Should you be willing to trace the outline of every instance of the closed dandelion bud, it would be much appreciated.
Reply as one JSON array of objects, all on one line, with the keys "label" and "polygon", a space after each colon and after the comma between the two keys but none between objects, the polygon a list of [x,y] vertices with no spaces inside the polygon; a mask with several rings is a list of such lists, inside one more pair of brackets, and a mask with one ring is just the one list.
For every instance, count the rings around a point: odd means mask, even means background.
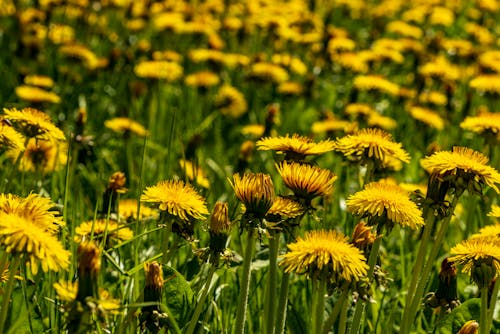
[{"label": "closed dandelion bud", "polygon": [[79,282],[76,300],[79,301],[84,302],[87,297],[91,297],[98,298],[98,289],[97,280],[101,265],[100,254],[99,248],[93,243],[83,243],[79,245],[77,253],[78,255],[78,272]]},{"label": "closed dandelion bud", "polygon": [[[162,291],[164,282],[163,277],[162,266],[155,261],[151,262],[144,265],[146,277],[145,277],[144,300],[146,302],[156,302],[161,303],[162,299]],[[159,309],[159,306],[148,306],[142,310],[149,309]]]},{"label": "closed dandelion bud", "polygon": [[371,230],[371,227],[364,222],[359,222],[355,227],[352,237],[351,244],[362,251],[366,255],[369,251],[374,242],[377,237]]},{"label": "closed dandelion bud", "polygon": [[231,184],[235,192],[236,196],[245,206],[246,210],[245,214],[250,217],[255,217],[259,219],[264,218],[266,214],[271,207],[273,203],[275,195],[272,181],[270,175],[259,173],[256,174],[252,173],[245,173],[242,178],[237,174],[233,174],[233,181]]},{"label": "closed dandelion bud", "polygon": [[210,240],[210,245],[209,247],[213,254],[219,254],[224,251],[228,235],[230,232],[231,227],[231,223],[228,216],[228,207],[227,203],[223,202],[217,202],[213,210],[212,214],[210,218],[209,226]]},{"label": "closed dandelion bud", "polygon": [[118,214],[117,204],[118,194],[122,194],[127,192],[129,190],[125,187],[126,179],[124,172],[116,172],[111,175],[108,182],[108,185],[103,195],[103,205],[102,214],[107,215],[109,211],[109,213],[113,213]]},{"label": "closed dandelion bud", "polygon": [[464,324],[457,334],[476,334],[478,333],[479,325],[475,320],[469,320]]}]

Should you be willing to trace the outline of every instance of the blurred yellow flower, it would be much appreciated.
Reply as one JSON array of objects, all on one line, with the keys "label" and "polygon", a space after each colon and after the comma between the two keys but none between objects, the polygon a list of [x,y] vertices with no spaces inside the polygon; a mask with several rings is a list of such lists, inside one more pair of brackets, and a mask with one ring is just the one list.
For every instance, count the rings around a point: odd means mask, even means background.
[{"label": "blurred yellow flower", "polygon": [[[34,172],[39,171],[45,174],[57,171],[66,166],[68,155],[68,146],[65,141],[45,140],[42,139],[30,138],[23,153],[19,165],[19,170],[26,171],[30,171]],[[16,151],[12,150],[7,154],[14,162],[22,151]]]},{"label": "blurred yellow flower", "polygon": [[354,78],[353,87],[359,90],[364,91],[369,91],[373,90],[382,92],[391,95],[396,96],[399,94],[400,86],[392,82],[381,76],[373,75],[359,75]]},{"label": "blurred yellow flower", "polygon": [[74,241],[78,243],[87,242],[94,240],[98,240],[102,241],[102,240],[106,234],[106,243],[118,243],[123,241],[130,240],[133,236],[132,230],[124,225],[112,219],[97,219],[94,221],[90,221],[84,222],[75,228],[75,232]]},{"label": "blurred yellow flower", "polygon": [[491,134],[497,138],[497,140],[500,140],[500,113],[493,113],[485,111],[481,111],[477,116],[467,116],[460,124],[461,128],[475,133],[482,134]]},{"label": "blurred yellow flower", "polygon": [[38,87],[25,85],[15,87],[15,92],[18,97],[23,100],[36,103],[45,102],[56,103],[60,103],[61,99],[56,93],[50,92]]},{"label": "blurred yellow flower", "polygon": [[235,118],[238,118],[247,112],[247,103],[244,95],[239,90],[232,86],[228,85],[224,85],[220,87],[215,97],[215,105],[220,111],[223,115]]},{"label": "blurred yellow flower", "polygon": [[437,113],[427,108],[419,106],[410,106],[408,109],[409,114],[415,119],[429,126],[438,130],[442,130],[445,126],[445,122],[441,116]]},{"label": "blurred yellow flower", "polygon": [[5,118],[11,122],[17,130],[28,138],[45,139],[64,140],[65,138],[64,133],[54,125],[50,117],[43,112],[32,108],[25,108],[20,111],[14,108],[10,109],[4,109]]},{"label": "blurred yellow flower", "polygon": [[145,137],[149,135],[149,132],[139,123],[129,118],[125,117],[117,117],[105,121],[104,123],[105,127],[109,128],[115,132],[125,134],[123,135],[128,135],[132,133],[140,137]]},{"label": "blurred yellow flower", "polygon": [[183,74],[183,70],[182,66],[175,62],[168,61],[164,60],[160,60],[156,61],[143,61],[136,64],[134,68],[134,72],[138,77],[145,78],[156,79],[160,79],[168,81],[174,81],[179,79]]},{"label": "blurred yellow flower", "polygon": [[185,76],[184,83],[189,86],[206,88],[209,87],[219,84],[220,80],[219,76],[216,74],[212,72],[208,71],[202,71],[194,73]]}]

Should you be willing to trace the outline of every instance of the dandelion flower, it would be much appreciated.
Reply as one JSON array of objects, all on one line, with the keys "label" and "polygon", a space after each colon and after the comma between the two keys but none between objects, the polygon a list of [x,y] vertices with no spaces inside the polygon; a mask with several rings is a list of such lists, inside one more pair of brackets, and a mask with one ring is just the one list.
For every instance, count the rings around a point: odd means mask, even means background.
[{"label": "dandelion flower", "polygon": [[417,229],[425,224],[421,212],[415,203],[410,200],[408,192],[399,186],[385,181],[368,183],[363,190],[349,196],[346,202],[347,209],[354,214],[363,217],[368,217],[376,220],[386,218],[393,224],[398,224],[404,227],[409,227],[412,229]]},{"label": "dandelion flower", "polygon": [[314,276],[323,271],[329,275],[333,275],[333,279],[340,278],[348,282],[357,281],[366,276],[368,267],[366,263],[366,259],[359,249],[348,243],[348,238],[342,234],[335,231],[318,230],[308,232],[302,237],[298,237],[296,242],[288,244],[289,251],[283,255],[280,264],[284,269],[288,273],[304,274],[308,277]]},{"label": "dandelion flower", "polygon": [[169,180],[167,181],[161,181],[155,185],[150,187],[147,187],[141,197],[141,201],[158,204],[160,211],[166,211],[171,215],[176,216],[187,221],[191,219],[202,219],[209,213],[204,198],[189,184],[185,183],[182,181]]},{"label": "dandelion flower", "polygon": [[336,175],[329,170],[307,164],[303,164],[294,162],[288,163],[286,160],[281,163],[276,165],[278,171],[286,186],[293,191],[296,196],[303,198],[309,201],[318,196],[327,196],[333,193],[335,180],[337,179]]},{"label": "dandelion flower", "polygon": [[140,137],[145,137],[149,134],[147,130],[139,123],[129,118],[123,117],[116,117],[118,118],[113,118],[105,121],[104,124],[105,126],[115,132],[119,133],[128,134],[133,133]]},{"label": "dandelion flower", "polygon": [[491,280],[500,276],[500,243],[498,238],[475,238],[466,240],[453,247],[450,251],[451,257],[447,260],[463,266],[462,271],[470,275],[473,281],[481,287],[489,286]]},{"label": "dandelion flower", "polygon": [[469,83],[470,87],[479,91],[489,93],[496,94],[500,94],[500,74],[482,74],[473,78]]},{"label": "dandelion flower", "polygon": [[18,256],[24,256],[26,262],[30,265],[32,273],[36,275],[40,266],[43,272],[64,270],[67,269],[70,263],[69,259],[70,253],[66,250],[55,236],[48,232],[36,222],[14,212],[8,213],[0,211],[0,244],[7,252],[12,253]]},{"label": "dandelion flower", "polygon": [[400,87],[396,84],[381,76],[371,75],[360,75],[354,78],[353,87],[359,90],[364,91],[371,91],[369,90],[379,91],[383,93],[386,93],[393,96],[397,96],[399,93]]},{"label": "dandelion flower", "polygon": [[223,85],[218,91],[215,97],[215,105],[223,115],[235,118],[238,118],[247,112],[247,103],[243,94],[238,90],[236,88],[229,85]]},{"label": "dandelion flower", "polygon": [[26,85],[22,85],[15,88],[15,92],[18,97],[23,100],[36,103],[46,102],[53,103],[57,104],[61,102],[61,98],[56,94],[38,87]]},{"label": "dandelion flower", "polygon": [[199,166],[191,161],[182,159],[179,162],[179,163],[185,175],[189,180],[194,181],[198,185],[204,188],[209,188],[210,183],[203,169]]},{"label": "dandelion flower", "polygon": [[9,120],[19,132],[30,138],[45,139],[64,140],[65,138],[64,133],[54,125],[50,117],[43,112],[32,108],[25,108],[20,111],[14,108],[10,109],[4,109],[5,118]]},{"label": "dandelion flower", "polygon": [[47,88],[51,88],[55,85],[53,79],[47,76],[37,75],[28,75],[24,78],[24,82],[27,86],[28,85]]},{"label": "dandelion flower", "polygon": [[491,134],[500,140],[500,113],[492,113],[483,111],[476,116],[468,116],[460,123],[460,127],[466,130],[480,134]]},{"label": "dandelion flower", "polygon": [[8,155],[14,160],[16,160],[19,154],[22,152],[21,161],[20,159],[19,169],[23,171],[40,171],[45,174],[57,171],[64,167],[67,161],[67,143],[62,141],[48,140],[38,140],[32,137],[28,142],[24,152],[11,150]]},{"label": "dandelion flower", "polygon": [[72,43],[60,47],[58,51],[63,55],[67,56],[72,58],[81,60],[86,68],[93,70],[99,67],[100,61],[96,54],[94,52],[84,45]]},{"label": "dandelion flower", "polygon": [[410,155],[403,149],[401,144],[393,141],[390,134],[382,130],[369,128],[370,129],[363,129],[352,135],[348,135],[336,140],[335,146],[335,150],[341,152],[348,160],[359,161],[363,162],[370,159],[376,160],[383,166],[387,165],[391,159],[407,163],[410,161]]},{"label": "dandelion flower", "polygon": [[17,151],[24,151],[24,139],[22,135],[18,132],[11,126],[6,123],[0,117],[0,153],[6,151],[12,150]]},{"label": "dandelion flower", "polygon": [[75,232],[74,241],[78,243],[89,241],[92,236],[95,239],[100,239],[104,238],[105,233],[108,240],[118,243],[124,241],[129,240],[133,237],[133,233],[131,229],[120,224],[116,221],[111,219],[98,219],[94,221],[88,221],[81,224],[75,228]]},{"label": "dandelion flower", "polygon": [[59,300],[65,302],[70,302],[76,299],[76,297],[78,289],[78,282],[62,281],[53,284],[53,287]]},{"label": "dandelion flower", "polygon": [[145,206],[141,206],[140,209],[139,216],[137,216],[138,205],[138,201],[135,199],[119,199],[119,215],[124,219],[138,219],[140,220],[150,218],[158,218],[158,212],[154,209]]},{"label": "dandelion flower", "polygon": [[439,114],[427,108],[422,107],[418,106],[411,106],[408,111],[413,118],[435,129],[440,130],[444,128],[445,123]]},{"label": "dandelion flower", "polygon": [[218,75],[212,72],[208,71],[202,71],[190,74],[185,77],[184,81],[187,86],[206,88],[218,85],[220,81],[220,79]]},{"label": "dandelion flower", "polygon": [[500,218],[500,206],[496,205],[492,205],[491,207],[491,211],[487,215],[495,218]]},{"label": "dandelion flower", "polygon": [[161,79],[171,82],[179,79],[183,74],[183,70],[182,66],[175,62],[165,61],[144,61],[137,64],[134,68],[134,72],[137,76],[142,78]]},{"label": "dandelion flower", "polygon": [[303,160],[304,157],[308,155],[318,155],[334,150],[334,142],[329,140],[321,141],[317,143],[311,139],[294,133],[291,137],[289,135],[276,137],[268,137],[260,139],[256,144],[259,150],[271,150],[286,154],[285,159],[294,160]]},{"label": "dandelion flower", "polygon": [[465,186],[475,189],[485,184],[492,187],[498,194],[499,190],[496,184],[500,182],[500,174],[493,168],[488,165],[488,158],[484,155],[469,148],[463,147],[453,147],[452,151],[439,151],[428,157],[421,160],[422,167],[432,174],[436,174],[441,177],[449,177],[457,181],[466,182]]},{"label": "dandelion flower", "polygon": [[250,76],[256,78],[263,80],[269,80],[275,83],[281,83],[287,81],[289,78],[288,72],[283,68],[281,66],[270,63],[260,62],[261,63],[256,63],[251,66]]},{"label": "dandelion flower", "polygon": [[261,218],[263,218],[271,207],[273,203],[275,196],[272,180],[268,174],[258,173],[245,173],[242,177],[238,174],[233,174],[233,182],[230,182],[238,199],[245,205],[245,213],[251,214]]},{"label": "dandelion flower", "polygon": [[288,219],[295,218],[305,213],[305,209],[302,204],[288,197],[277,196],[274,201],[273,204],[267,213],[267,216],[272,216],[276,217]]}]

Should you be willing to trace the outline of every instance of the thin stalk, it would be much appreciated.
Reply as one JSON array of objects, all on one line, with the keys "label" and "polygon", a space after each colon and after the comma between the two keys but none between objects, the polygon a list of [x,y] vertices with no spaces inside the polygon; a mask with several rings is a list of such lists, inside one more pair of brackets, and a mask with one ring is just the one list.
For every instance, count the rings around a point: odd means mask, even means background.
[{"label": "thin stalk", "polygon": [[312,291],[313,289],[312,297],[312,322],[311,326],[312,330],[312,333],[321,333],[323,324],[324,314],[325,297],[326,285],[326,280],[323,274],[319,277],[312,280]]},{"label": "thin stalk", "polygon": [[436,237],[432,242],[432,245],[430,253],[419,276],[420,276],[409,310],[408,316],[406,320],[407,322],[403,324],[405,328],[406,332],[401,332],[402,334],[409,333],[412,323],[416,316],[418,306],[423,295],[431,270],[433,267],[447,230],[460,195],[456,193],[453,197],[450,207],[450,214],[441,222],[439,230]]},{"label": "thin stalk", "polygon": [[7,318],[10,301],[11,295],[14,287],[15,279],[15,275],[19,266],[21,260],[18,254],[11,263],[9,270],[9,277],[6,285],[4,291],[0,312],[0,328],[4,330],[7,328],[5,326]]},{"label": "thin stalk", "polygon": [[277,334],[283,334],[284,332],[286,319],[287,309],[288,294],[290,275],[289,273],[283,273],[282,278],[279,298],[277,311],[276,316],[276,323],[274,332]]},{"label": "thin stalk", "polygon": [[235,334],[243,334],[244,332],[246,314],[251,273],[251,264],[253,256],[255,245],[255,233],[252,229],[248,231],[247,241],[245,249],[243,268],[242,278],[241,279],[239,299],[237,312],[235,324]]},{"label": "thin stalk", "polygon": [[428,245],[430,240],[430,235],[434,227],[435,219],[434,211],[428,207],[424,215],[425,224],[416,259],[413,270],[411,275],[411,279],[410,286],[407,292],[405,306],[402,319],[401,326],[401,333],[406,333],[409,329],[410,324],[412,320],[409,319],[410,310],[418,283],[421,276],[421,272],[426,258]]},{"label": "thin stalk", "polygon": [[265,333],[270,334],[274,333],[275,316],[276,308],[276,301],[277,279],[277,259],[279,251],[280,233],[274,233],[270,239],[269,237],[269,269],[268,276],[266,300],[264,305],[266,312],[265,311],[266,320],[265,329]]},{"label": "thin stalk", "polygon": [[340,317],[339,321],[338,334],[345,334],[347,325],[347,313],[348,309],[347,307],[343,307],[341,310]]},{"label": "thin stalk", "polygon": [[32,316],[30,306],[31,305],[28,299],[28,296],[26,282],[28,280],[27,275],[26,263],[25,265],[24,263],[21,265],[23,274],[23,279],[21,280],[21,284],[23,292],[24,299],[26,306],[27,313],[30,332],[33,333],[33,327]]},{"label": "thin stalk", "polygon": [[[347,307],[348,295],[350,290],[347,283],[345,283],[342,288],[342,292],[335,304],[333,309],[326,321],[323,328],[323,334],[327,334],[333,326],[338,316],[341,309],[343,310],[349,308]],[[339,330],[343,329],[345,330],[346,325],[344,320],[344,323],[339,323]]]},{"label": "thin stalk", "polygon": [[490,333],[488,316],[488,286],[485,286],[481,288],[481,304],[480,315],[479,330],[479,334],[488,334]]},{"label": "thin stalk", "polygon": [[166,266],[169,260],[169,242],[170,236],[172,233],[172,223],[170,219],[167,219],[167,222],[165,227],[163,228],[162,233],[162,264]]},{"label": "thin stalk", "polygon": [[208,275],[205,279],[205,283],[203,287],[195,309],[192,316],[187,329],[185,333],[190,334],[194,333],[200,315],[205,305],[205,301],[208,295],[210,288],[212,279],[216,269],[216,265],[212,264],[211,263]]},{"label": "thin stalk", "polygon": [[497,278],[494,285],[492,293],[490,297],[490,302],[488,310],[488,328],[491,328],[493,317],[494,311],[496,304],[497,299],[500,286],[500,279]]},{"label": "thin stalk", "polygon": [[[381,244],[382,238],[380,235],[375,240],[372,247],[368,261],[368,266],[369,268],[367,273],[367,277],[371,280],[374,270]],[[366,303],[361,300],[357,300],[356,307],[354,312],[353,319],[349,333],[354,334],[358,333],[361,322],[362,315],[363,315]]]}]

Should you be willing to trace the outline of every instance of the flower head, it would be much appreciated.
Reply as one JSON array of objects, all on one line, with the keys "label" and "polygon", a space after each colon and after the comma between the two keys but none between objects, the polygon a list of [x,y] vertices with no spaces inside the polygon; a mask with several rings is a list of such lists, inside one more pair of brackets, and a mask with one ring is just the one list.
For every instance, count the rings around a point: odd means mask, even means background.
[{"label": "flower head", "polygon": [[138,211],[138,201],[135,199],[119,199],[119,215],[124,219],[134,219],[138,218],[140,220],[148,218],[158,218],[158,211],[154,209],[145,206],[141,206],[140,209],[139,216],[137,216]]},{"label": "flower head", "polygon": [[28,142],[24,151],[25,152],[14,150],[8,152],[8,156],[14,160],[22,153],[21,159],[19,165],[19,169],[23,171],[40,171],[45,174],[57,171],[66,165],[67,159],[67,143],[63,141],[47,140],[38,140],[32,137]]},{"label": "flower head", "polygon": [[127,135],[132,133],[140,137],[145,137],[149,134],[147,130],[139,123],[131,119],[124,117],[118,117],[108,120],[106,120],[104,124],[105,126],[115,132],[120,133]]},{"label": "flower head", "polygon": [[337,178],[336,175],[329,170],[307,164],[303,164],[294,162],[288,163],[287,161],[283,161],[282,163],[275,165],[283,181],[288,188],[292,190],[297,197],[305,199],[309,201],[318,196],[327,196],[333,193],[334,183]]},{"label": "flower head", "polygon": [[358,75],[354,80],[353,86],[357,89],[363,91],[369,91],[371,90],[389,94],[389,95],[396,96],[399,94],[400,86],[390,81],[385,78],[380,76],[370,75]]},{"label": "flower head", "polygon": [[500,243],[498,238],[484,237],[482,238],[474,238],[464,241],[453,247],[450,251],[451,256],[449,261],[463,266],[462,271],[470,275],[472,280],[481,288],[489,285],[493,279],[500,277]]},{"label": "flower head", "polygon": [[410,115],[415,119],[429,126],[438,130],[443,130],[445,123],[441,116],[437,113],[427,108],[422,107],[418,106],[411,106],[409,110]]},{"label": "flower head", "polygon": [[500,113],[496,113],[486,112],[482,111],[476,116],[468,116],[460,123],[460,127],[466,130],[471,131],[475,133],[487,135],[490,134],[496,137],[497,140],[500,140]]},{"label": "flower head", "polygon": [[184,220],[197,219],[202,219],[209,213],[204,198],[189,184],[182,182],[184,181],[169,180],[167,181],[161,181],[154,186],[147,187],[141,197],[141,201],[158,204],[161,211],[166,211],[171,215],[176,216]]},{"label": "flower head", "polygon": [[488,165],[488,158],[484,155],[467,147],[453,147],[452,151],[439,151],[421,161],[421,166],[430,173],[442,178],[448,179],[454,183],[455,187],[464,187],[471,190],[480,190],[482,186],[487,185],[493,188],[498,194],[499,190],[496,184],[500,182],[500,174],[493,168]]},{"label": "flower head", "polygon": [[199,72],[193,73],[186,76],[184,80],[185,84],[189,86],[196,87],[209,88],[207,87],[216,86],[220,81],[220,79],[218,75],[212,72],[208,71],[201,71]]},{"label": "flower head", "polygon": [[244,95],[238,90],[234,87],[229,85],[223,85],[218,91],[215,97],[215,105],[223,115],[235,118],[239,117],[246,113],[248,106]]},{"label": "flower head", "polygon": [[359,281],[362,277],[366,275],[368,267],[365,258],[360,250],[348,243],[348,238],[342,234],[335,231],[318,230],[307,232],[304,237],[298,237],[296,242],[288,244],[289,251],[283,255],[280,264],[287,273],[293,272],[299,274],[304,274],[308,277],[314,277],[322,272],[327,274],[334,281],[340,278],[348,282]]},{"label": "flower head", "polygon": [[20,152],[24,150],[24,139],[22,135],[18,132],[11,126],[7,124],[4,120],[0,118],[0,153],[11,150]]},{"label": "flower head", "polygon": [[29,138],[45,139],[64,140],[65,138],[64,134],[60,129],[55,126],[49,116],[43,112],[32,108],[25,108],[20,111],[14,108],[10,109],[4,109],[5,118],[12,122],[15,128],[24,135]]},{"label": "flower head", "polygon": [[182,66],[175,62],[165,61],[159,61],[144,61],[138,64],[134,67],[134,71],[137,76],[142,78],[163,79],[167,81],[174,81],[179,79],[183,74],[183,70]]},{"label": "flower head", "polygon": [[273,150],[279,153],[286,153],[285,160],[303,160],[304,157],[308,155],[318,155],[334,150],[334,141],[326,140],[315,143],[312,139],[295,134],[291,136],[268,137],[260,139],[256,144],[259,150]]},{"label": "flower head", "polygon": [[36,103],[44,102],[55,103],[57,104],[61,102],[61,98],[56,94],[38,87],[26,85],[22,85],[15,88],[15,92],[18,97],[23,100]]},{"label": "flower head", "polygon": [[368,217],[370,222],[377,222],[388,223],[389,230],[392,224],[397,224],[414,229],[424,225],[422,214],[415,203],[410,200],[408,192],[397,185],[386,181],[380,181],[367,184],[364,189],[350,196],[346,201],[347,209],[354,214],[363,217]]},{"label": "flower head", "polygon": [[274,216],[278,219],[289,219],[297,217],[305,213],[305,209],[303,205],[296,201],[291,198],[287,197],[277,196],[267,214],[267,220],[274,221]]},{"label": "flower head", "polygon": [[69,258],[70,254],[53,234],[46,231],[43,226],[31,219],[15,212],[8,212],[0,211],[0,245],[9,253],[24,257],[26,262],[30,265],[32,273],[37,274],[39,266],[45,272],[50,271],[58,271],[62,269],[67,269],[70,263]]},{"label": "flower head", "polygon": [[368,128],[370,129],[363,129],[351,135],[346,136],[336,140],[335,146],[335,150],[341,152],[348,160],[359,161],[363,163],[370,159],[375,161],[380,167],[385,167],[391,164],[391,160],[395,160],[406,163],[410,161],[410,155],[403,149],[401,144],[393,141],[390,134],[382,130]]},{"label": "flower head", "polygon": [[204,188],[209,188],[210,182],[206,175],[205,171],[198,165],[191,161],[182,159],[179,162],[179,163],[186,177],[198,185]]},{"label": "flower head", "polygon": [[94,221],[88,221],[81,224],[75,228],[75,232],[74,241],[78,243],[86,242],[92,239],[90,238],[101,240],[106,234],[107,240],[109,240],[117,243],[119,242],[129,240],[133,237],[133,233],[131,229],[120,224],[116,220],[98,219]]},{"label": "flower head", "polygon": [[242,177],[238,174],[233,174],[233,181],[231,184],[237,197],[245,206],[245,213],[261,218],[264,217],[272,205],[275,197],[274,188],[270,175],[261,173],[245,173]]}]

